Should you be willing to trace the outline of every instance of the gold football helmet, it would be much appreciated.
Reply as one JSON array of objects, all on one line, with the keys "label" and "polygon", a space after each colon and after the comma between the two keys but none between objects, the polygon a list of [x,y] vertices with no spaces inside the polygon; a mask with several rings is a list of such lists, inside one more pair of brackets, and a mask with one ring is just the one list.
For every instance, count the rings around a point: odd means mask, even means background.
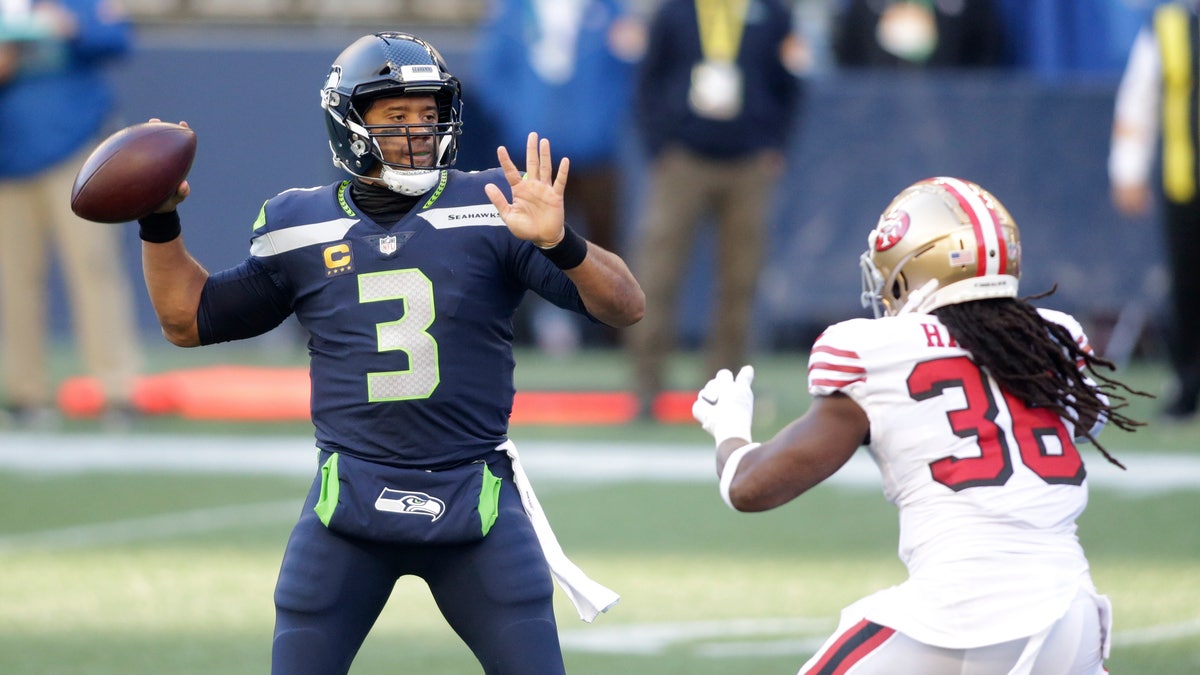
[{"label": "gold football helmet", "polygon": [[872,308],[876,317],[915,312],[925,313],[946,305],[988,298],[1017,297],[1020,266],[1019,230],[1007,209],[990,193],[975,183],[952,177],[935,177],[920,181],[906,188],[892,200],[868,236],[868,248],[860,258],[863,276],[862,306]]}]

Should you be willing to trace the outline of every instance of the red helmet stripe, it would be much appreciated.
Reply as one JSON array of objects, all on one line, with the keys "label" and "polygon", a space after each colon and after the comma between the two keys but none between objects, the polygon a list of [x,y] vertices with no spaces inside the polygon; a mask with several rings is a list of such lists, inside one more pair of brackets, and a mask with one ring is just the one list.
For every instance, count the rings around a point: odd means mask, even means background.
[{"label": "red helmet stripe", "polygon": [[1008,274],[1008,258],[1007,247],[999,215],[993,207],[985,202],[985,207],[989,215],[989,220],[995,232],[997,244],[998,258],[998,274]]},{"label": "red helmet stripe", "polygon": [[[987,206],[980,196],[964,182],[954,178],[944,178],[939,181],[956,200],[969,219],[974,230],[977,248],[977,276],[1007,274],[1007,252],[1003,244],[1002,228],[996,212]],[[993,258],[987,254],[989,250],[997,251],[997,256]]]}]

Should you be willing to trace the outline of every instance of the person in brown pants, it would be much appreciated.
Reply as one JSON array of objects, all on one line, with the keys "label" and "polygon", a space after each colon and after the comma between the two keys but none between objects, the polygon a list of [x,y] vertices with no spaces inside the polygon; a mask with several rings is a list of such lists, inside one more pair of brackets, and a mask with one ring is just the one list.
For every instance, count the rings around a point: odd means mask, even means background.
[{"label": "person in brown pants", "polygon": [[801,90],[792,57],[800,45],[792,29],[790,10],[781,2],[718,0],[666,0],[652,18],[635,88],[636,120],[651,161],[649,190],[638,237],[634,270],[647,297],[646,317],[626,332],[641,416],[650,417],[655,399],[665,386],[665,367],[676,341],[677,298],[696,235],[706,215],[715,219],[717,254],[713,273],[718,283],[706,348],[708,369],[735,368],[746,360],[756,283],[763,265],[768,213],[784,162],[784,151],[797,114]]},{"label": "person in brown pants", "polygon": [[132,31],[127,19],[111,10],[111,3],[77,0],[18,4],[0,16],[0,34],[15,38],[0,44],[0,374],[0,421],[26,427],[43,427],[55,421],[53,384],[49,371],[48,282],[49,256],[57,255],[70,300],[74,333],[83,366],[101,384],[110,420],[127,421],[133,384],[141,365],[132,293],[118,243],[119,229],[86,222],[70,211],[70,196],[76,172],[110,123],[114,96],[103,76],[103,64],[129,51]]}]

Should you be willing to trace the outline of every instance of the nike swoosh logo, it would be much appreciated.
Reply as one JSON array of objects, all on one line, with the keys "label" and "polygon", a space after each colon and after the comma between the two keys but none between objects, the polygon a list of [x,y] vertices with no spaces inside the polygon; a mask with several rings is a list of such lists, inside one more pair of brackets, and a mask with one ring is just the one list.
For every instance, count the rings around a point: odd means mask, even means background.
[{"label": "nike swoosh logo", "polygon": [[702,395],[700,398],[701,400],[710,405],[717,405],[719,398],[714,398],[710,399]]}]

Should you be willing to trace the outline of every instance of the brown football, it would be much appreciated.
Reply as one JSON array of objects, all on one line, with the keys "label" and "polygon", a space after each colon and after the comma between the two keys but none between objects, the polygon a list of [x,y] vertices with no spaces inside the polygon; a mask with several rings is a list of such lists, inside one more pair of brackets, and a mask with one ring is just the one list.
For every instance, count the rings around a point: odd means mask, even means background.
[{"label": "brown football", "polygon": [[171,196],[190,171],[196,152],[196,135],[190,128],[168,122],[144,122],[124,128],[105,139],[90,155],[78,172],[72,189],[71,207],[76,214],[87,220],[104,223],[121,223],[135,220],[151,213]]}]

